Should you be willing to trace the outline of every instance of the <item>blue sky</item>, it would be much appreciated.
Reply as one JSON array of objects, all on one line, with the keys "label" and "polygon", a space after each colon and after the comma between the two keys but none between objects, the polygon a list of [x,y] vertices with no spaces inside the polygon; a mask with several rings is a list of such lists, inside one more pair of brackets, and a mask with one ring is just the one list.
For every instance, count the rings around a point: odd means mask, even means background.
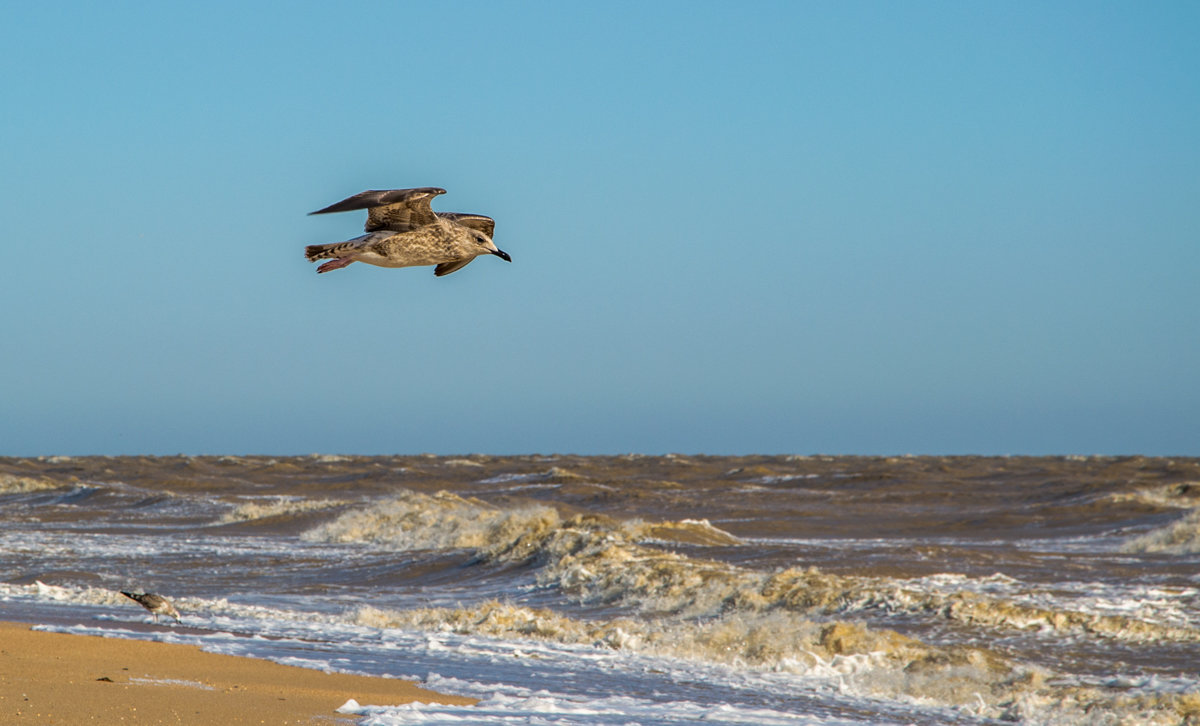
[{"label": "blue sky", "polygon": [[[0,281],[4,317],[0,361],[0,454],[349,453],[795,453],[1200,454],[1200,3],[1102,3],[302,3],[61,3],[8,3],[0,13],[4,111],[0,116],[0,223],[7,254]],[[434,209],[489,214],[512,265],[491,256],[440,280],[427,268],[392,270],[358,264],[319,277],[302,247],[359,235],[362,213],[307,217],[306,213],[365,189],[444,186]]]}]

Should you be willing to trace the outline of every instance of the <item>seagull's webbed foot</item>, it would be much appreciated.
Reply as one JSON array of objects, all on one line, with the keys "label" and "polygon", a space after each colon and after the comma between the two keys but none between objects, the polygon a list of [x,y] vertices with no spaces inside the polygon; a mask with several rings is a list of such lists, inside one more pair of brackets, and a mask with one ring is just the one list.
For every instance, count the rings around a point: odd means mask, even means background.
[{"label": "seagull's webbed foot", "polygon": [[319,266],[316,271],[321,273],[345,267],[355,261],[353,257],[341,257],[324,263]]}]

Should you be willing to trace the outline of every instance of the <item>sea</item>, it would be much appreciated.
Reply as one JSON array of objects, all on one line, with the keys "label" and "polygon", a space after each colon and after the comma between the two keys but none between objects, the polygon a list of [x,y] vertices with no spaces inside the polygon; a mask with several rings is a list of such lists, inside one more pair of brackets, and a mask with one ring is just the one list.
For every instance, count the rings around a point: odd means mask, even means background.
[{"label": "sea", "polygon": [[[910,724],[1200,724],[1200,459],[1133,457],[574,456],[360,456],[314,455],[295,457],[231,456],[0,458],[0,619],[31,623],[41,630],[177,643],[320,670],[410,679],[437,691],[477,698],[474,706],[358,704],[349,694],[341,712],[361,724],[671,725],[700,723],[773,725]],[[157,620],[119,591],[152,591],[173,599],[183,620]]]}]

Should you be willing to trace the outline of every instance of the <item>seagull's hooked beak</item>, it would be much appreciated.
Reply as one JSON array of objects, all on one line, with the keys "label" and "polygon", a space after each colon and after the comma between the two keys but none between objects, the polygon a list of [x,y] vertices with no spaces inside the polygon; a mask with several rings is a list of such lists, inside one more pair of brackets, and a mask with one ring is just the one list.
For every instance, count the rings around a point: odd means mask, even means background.
[{"label": "seagull's hooked beak", "polygon": [[491,252],[491,254],[495,255],[506,261],[510,262],[512,261],[510,255],[503,251],[498,249]]}]

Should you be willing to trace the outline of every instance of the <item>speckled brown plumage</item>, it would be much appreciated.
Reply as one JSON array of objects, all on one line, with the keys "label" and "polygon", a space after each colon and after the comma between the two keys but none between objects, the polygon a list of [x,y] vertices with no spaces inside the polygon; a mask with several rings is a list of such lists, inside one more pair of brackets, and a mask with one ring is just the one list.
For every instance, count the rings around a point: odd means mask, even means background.
[{"label": "speckled brown plumage", "polygon": [[435,265],[435,275],[442,276],[462,268],[477,256],[491,253],[509,262],[512,257],[497,248],[492,240],[495,224],[494,219],[482,215],[463,213],[434,213],[429,205],[432,198],[446,192],[442,188],[426,187],[409,189],[365,191],[312,213],[321,214],[366,209],[368,213],[364,235],[344,242],[307,246],[305,255],[309,261],[331,260],[318,267],[318,272],[325,272],[359,262],[385,267],[401,267]]}]

